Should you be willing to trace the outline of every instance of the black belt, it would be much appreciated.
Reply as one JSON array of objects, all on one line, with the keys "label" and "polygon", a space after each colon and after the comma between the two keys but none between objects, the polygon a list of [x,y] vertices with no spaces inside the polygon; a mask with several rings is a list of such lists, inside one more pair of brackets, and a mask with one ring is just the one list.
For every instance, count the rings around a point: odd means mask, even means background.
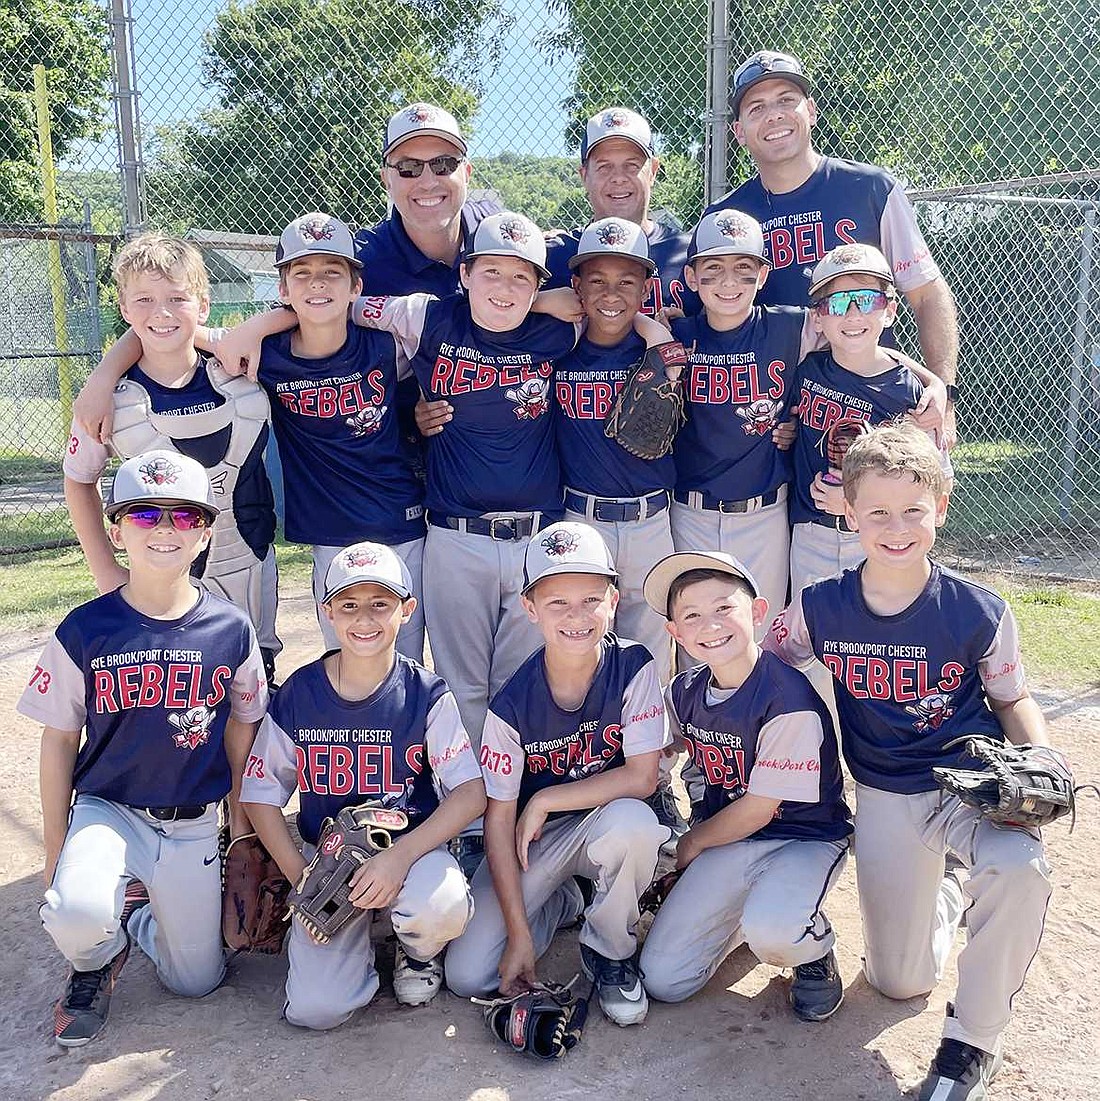
[{"label": "black belt", "polygon": [[818,516],[813,517],[811,522],[817,525],[831,529],[843,534],[856,533],[848,524],[845,516],[823,513]]},{"label": "black belt", "polygon": [[496,518],[439,516],[429,511],[426,521],[433,526],[455,530],[486,536],[499,541],[511,541],[529,538],[535,532],[553,521],[539,513],[530,514],[518,517],[505,516]]},{"label": "black belt", "polygon": [[628,499],[602,498],[566,489],[564,497],[566,509],[598,521],[611,523],[635,521],[659,514],[669,507],[670,499],[668,491],[662,490],[646,496]]},{"label": "black belt", "polygon": [[759,496],[741,501],[721,500],[703,491],[678,492],[673,496],[678,503],[705,510],[729,514],[746,513],[776,504],[779,499],[781,490],[777,489]]},{"label": "black belt", "polygon": [[169,822],[184,820],[192,820],[200,818],[207,812],[208,805],[188,805],[162,808],[146,807],[134,807],[133,809],[158,821]]}]

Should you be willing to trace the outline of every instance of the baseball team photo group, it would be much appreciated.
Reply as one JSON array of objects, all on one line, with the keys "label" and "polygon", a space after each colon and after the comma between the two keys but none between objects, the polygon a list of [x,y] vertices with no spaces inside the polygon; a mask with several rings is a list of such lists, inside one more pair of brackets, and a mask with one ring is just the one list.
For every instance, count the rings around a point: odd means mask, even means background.
[{"label": "baseball team photo group", "polygon": [[[957,378],[961,317],[903,184],[882,167],[819,153],[814,71],[782,48],[731,59],[728,142],[751,158],[751,174],[683,230],[654,206],[661,138],[635,103],[610,102],[576,124],[587,217],[575,227],[545,226],[471,185],[471,141],[452,112],[432,101],[400,104],[376,148],[389,213],[362,228],[312,202],[284,225],[274,255],[278,302],[231,325],[213,321],[211,275],[194,241],[146,226],[111,258],[124,329],[78,393],[63,454],[64,504],[97,594],[23,648],[16,731],[37,761],[42,818],[24,842],[45,864],[18,898],[36,942],[7,940],[49,972],[18,1008],[63,1097],[512,1098],[705,1096],[952,1101],[1070,1097],[1027,1065],[1037,1035],[1066,1080],[1078,1058],[1097,1054],[1098,1001],[1067,986],[1096,987],[1095,732],[1048,718],[1026,680],[1017,615],[994,581],[939,561],[967,427],[967,375]],[[61,1070],[118,1058],[163,1010],[213,1053],[206,1078],[110,1079]],[[311,558],[309,591],[278,576],[285,543]],[[1053,890],[1068,852],[1077,854],[1075,890]],[[1082,950],[1067,953],[1062,896]],[[279,1052],[279,1083],[268,1087],[265,1051]]]}]

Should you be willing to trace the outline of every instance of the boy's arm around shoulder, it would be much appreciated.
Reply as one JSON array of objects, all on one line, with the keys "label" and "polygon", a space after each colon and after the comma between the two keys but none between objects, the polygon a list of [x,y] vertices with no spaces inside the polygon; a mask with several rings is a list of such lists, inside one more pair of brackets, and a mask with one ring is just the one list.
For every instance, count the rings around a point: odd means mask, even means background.
[{"label": "boy's arm around shoulder", "polygon": [[772,620],[769,630],[760,644],[762,649],[775,654],[788,664],[800,670],[812,666],[815,656],[803,608],[803,601],[806,590],[804,589],[792,596],[791,603]]},{"label": "boy's arm around shoulder", "polygon": [[298,323],[296,313],[288,307],[264,310],[227,329],[205,329],[205,339],[198,345],[214,355],[228,374],[235,375],[246,374],[250,381],[257,382],[261,363],[262,343],[265,338],[296,328]]},{"label": "boy's arm around shoulder", "polygon": [[440,301],[434,296],[423,292],[400,296],[360,296],[351,306],[351,319],[355,325],[389,332],[394,336],[407,359],[412,360],[418,350],[427,320],[427,313],[431,304]]}]

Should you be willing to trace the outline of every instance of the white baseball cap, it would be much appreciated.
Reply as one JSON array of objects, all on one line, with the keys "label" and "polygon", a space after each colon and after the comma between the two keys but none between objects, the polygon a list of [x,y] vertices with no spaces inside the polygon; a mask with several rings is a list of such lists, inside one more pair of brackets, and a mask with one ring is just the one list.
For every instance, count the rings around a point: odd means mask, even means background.
[{"label": "white baseball cap", "polygon": [[726,209],[707,214],[698,224],[692,236],[687,255],[687,262],[706,256],[739,255],[752,257],[767,263],[762,226],[757,220],[741,211]]},{"label": "white baseball cap", "polygon": [[520,214],[507,211],[484,217],[477,227],[464,260],[467,262],[481,256],[517,257],[533,264],[544,281],[551,276],[546,266],[547,249],[543,233],[531,220]]},{"label": "white baseball cap", "polygon": [[620,256],[639,262],[651,277],[655,272],[658,265],[649,257],[648,241],[644,231],[638,224],[622,218],[608,217],[594,222],[585,228],[580,237],[577,253],[568,262],[569,269],[574,270],[587,260],[601,256]]},{"label": "white baseball cap", "polygon": [[635,112],[623,107],[608,107],[590,118],[586,124],[580,151],[580,159],[582,163],[586,161],[591,152],[600,142],[609,138],[623,138],[636,144],[648,158],[655,155],[651,128],[647,120]]},{"label": "white baseball cap", "polygon": [[276,250],[275,267],[279,268],[299,258],[312,255],[328,255],[343,258],[357,267],[362,266],[356,255],[353,235],[346,224],[330,215],[320,212],[313,212],[300,216],[287,226],[282,233]]},{"label": "white baseball cap", "polygon": [[405,563],[390,547],[372,542],[361,542],[342,549],[331,562],[326,573],[323,603],[329,603],[341,592],[359,583],[374,583],[392,592],[403,601],[413,595],[411,576]]},{"label": "white baseball cap", "polygon": [[195,505],[205,509],[215,517],[219,512],[206,468],[192,458],[171,450],[152,450],[127,460],[120,466],[114,478],[104,510],[107,517],[113,522],[123,510],[134,504],[179,505]]},{"label": "white baseball cap", "polygon": [[754,598],[761,596],[758,584],[749,570],[737,559],[726,553],[716,552],[680,552],[669,555],[661,560],[650,570],[643,583],[643,594],[646,601],[653,610],[667,618],[669,614],[669,593],[672,586],[679,577],[693,570],[717,570],[746,582]]},{"label": "white baseball cap", "polygon": [[880,250],[871,245],[856,243],[837,246],[824,256],[812,270],[809,291],[811,302],[829,282],[843,275],[866,275],[884,280],[891,289],[894,284],[894,274],[889,262]]},{"label": "white baseball cap", "polygon": [[587,574],[608,577],[613,583],[618,578],[613,558],[603,538],[595,528],[581,522],[561,521],[550,525],[533,535],[525,551],[522,594],[526,594],[536,583],[546,577],[563,574]]},{"label": "white baseball cap", "polygon": [[440,107],[429,103],[418,102],[403,107],[392,115],[386,125],[383,138],[383,159],[387,158],[391,152],[404,142],[414,137],[427,136],[438,137],[453,145],[464,156],[468,149],[458,123],[452,114]]}]

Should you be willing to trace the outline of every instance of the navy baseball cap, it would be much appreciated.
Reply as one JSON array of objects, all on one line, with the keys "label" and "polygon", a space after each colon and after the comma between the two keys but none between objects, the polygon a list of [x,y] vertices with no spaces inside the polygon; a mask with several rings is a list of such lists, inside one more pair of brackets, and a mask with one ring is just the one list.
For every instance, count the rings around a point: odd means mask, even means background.
[{"label": "navy baseball cap", "polygon": [[745,94],[758,83],[770,79],[784,79],[796,85],[808,96],[811,92],[811,84],[800,61],[792,55],[776,51],[762,50],[748,57],[735,71],[731,79],[731,108],[735,119],[738,114],[741,101]]},{"label": "navy baseball cap", "polygon": [[282,233],[276,250],[275,267],[280,268],[299,258],[312,255],[330,255],[344,259],[358,268],[362,265],[357,257],[353,238],[350,230],[345,223],[325,213],[313,212],[301,216],[287,226]]},{"label": "navy baseball cap", "polygon": [[609,107],[594,115],[587,121],[580,151],[580,159],[583,164],[593,149],[601,142],[609,138],[621,138],[630,141],[639,147],[648,158],[655,155],[651,128],[646,119],[635,112],[623,107]]}]

